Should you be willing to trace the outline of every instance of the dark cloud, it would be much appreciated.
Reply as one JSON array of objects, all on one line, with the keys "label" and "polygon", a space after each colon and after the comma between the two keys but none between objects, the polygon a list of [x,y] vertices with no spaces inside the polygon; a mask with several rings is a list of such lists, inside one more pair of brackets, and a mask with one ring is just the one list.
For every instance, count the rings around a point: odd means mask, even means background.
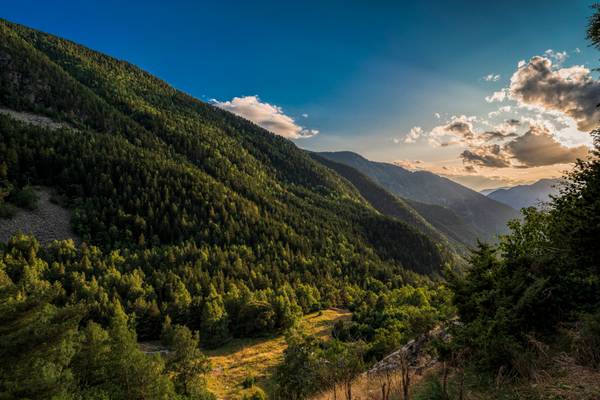
[{"label": "dark cloud", "polygon": [[600,82],[593,79],[589,69],[582,66],[555,69],[550,58],[535,56],[527,63],[521,65],[511,78],[509,91],[511,98],[527,105],[541,106],[548,110],[555,110],[560,111],[573,118],[576,122],[579,130],[588,131],[597,127],[600,119],[600,110],[596,106],[600,98]]},{"label": "dark cloud", "polygon": [[545,127],[533,126],[524,134],[516,137],[502,146],[498,144],[481,146],[465,150],[460,156],[466,165],[475,165],[487,167],[502,168],[510,167],[525,168],[559,164],[573,163],[578,159],[586,159],[590,153],[586,146],[570,147],[565,146],[558,142]]},{"label": "dark cloud", "polygon": [[472,129],[472,124],[462,121],[454,121],[446,125],[445,129],[449,132],[462,136],[465,139],[472,139],[475,135]]},{"label": "dark cloud", "polygon": [[467,165],[477,165],[487,167],[504,168],[512,166],[509,159],[504,153],[500,145],[495,144],[493,145],[486,145],[476,148],[463,151],[460,156]]},{"label": "dark cloud", "polygon": [[523,166],[530,167],[549,165],[574,162],[578,159],[584,159],[588,157],[589,151],[586,146],[571,147],[567,147],[558,142],[550,133],[547,129],[534,126],[523,135],[514,139],[505,145],[505,150],[515,159],[520,162]]},{"label": "dark cloud", "polygon": [[502,140],[507,138],[519,136],[514,132],[505,132],[497,130],[498,131],[488,131],[484,132],[481,134],[483,138],[487,141],[498,140]]}]

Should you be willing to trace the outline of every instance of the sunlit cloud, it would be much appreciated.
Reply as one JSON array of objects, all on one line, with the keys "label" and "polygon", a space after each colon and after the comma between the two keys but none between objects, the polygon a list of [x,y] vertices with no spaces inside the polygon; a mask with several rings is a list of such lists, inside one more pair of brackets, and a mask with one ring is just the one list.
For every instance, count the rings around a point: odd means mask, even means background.
[{"label": "sunlit cloud", "polygon": [[[222,102],[213,99],[211,103],[218,107],[231,112],[237,115],[247,119],[267,130],[278,135],[291,139],[295,139],[308,138],[317,135],[320,131],[313,129],[307,129],[297,124],[293,118],[285,114],[281,107],[264,102],[262,102],[258,96],[247,96],[243,97],[235,97],[231,100]],[[307,118],[309,114],[303,114],[303,118]]]},{"label": "sunlit cloud", "polygon": [[600,110],[597,106],[600,95],[600,82],[592,78],[590,70],[583,66],[578,65],[566,68],[556,68],[549,58],[537,56],[517,69],[511,78],[509,90],[511,99],[513,99],[523,106],[537,106],[547,110],[559,111],[572,118],[576,121],[578,129],[585,131],[593,130],[597,125],[600,118]]},{"label": "sunlit cloud", "polygon": [[563,145],[554,138],[549,130],[543,126],[533,126],[524,134],[516,137],[503,145],[496,144],[474,147],[463,151],[460,156],[466,165],[475,165],[485,167],[504,168],[513,167],[517,168],[542,166],[573,163],[578,159],[588,158],[589,150],[587,146],[568,147]]},{"label": "sunlit cloud", "polygon": [[415,126],[405,135],[404,139],[404,143],[414,143],[422,136],[424,132],[422,128],[419,126]]},{"label": "sunlit cloud", "polygon": [[493,92],[493,94],[485,97],[486,102],[490,103],[495,102],[503,102],[507,97],[507,89],[501,89],[501,90]]}]

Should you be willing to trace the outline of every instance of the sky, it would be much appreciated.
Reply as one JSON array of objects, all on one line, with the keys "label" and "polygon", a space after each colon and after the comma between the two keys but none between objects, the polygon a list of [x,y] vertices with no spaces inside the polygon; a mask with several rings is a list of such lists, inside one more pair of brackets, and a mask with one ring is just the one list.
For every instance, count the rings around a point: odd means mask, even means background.
[{"label": "sky", "polygon": [[588,133],[600,118],[595,106],[600,96],[600,84],[593,69],[600,66],[600,52],[588,46],[584,33],[592,2],[583,0],[545,1],[316,1],[289,2],[273,1],[53,1],[50,7],[47,1],[3,1],[0,17],[72,40],[137,65],[191,95],[245,117],[274,132],[293,140],[299,147],[316,151],[353,150],[372,160],[396,163],[411,169],[427,169],[478,190],[532,182],[540,178],[560,176],[576,158],[586,157],[591,141]]}]

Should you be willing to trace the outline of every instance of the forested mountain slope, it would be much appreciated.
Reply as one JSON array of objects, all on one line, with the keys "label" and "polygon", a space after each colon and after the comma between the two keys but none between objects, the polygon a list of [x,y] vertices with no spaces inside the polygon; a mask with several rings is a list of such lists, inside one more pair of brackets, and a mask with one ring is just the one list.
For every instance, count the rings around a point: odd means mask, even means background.
[{"label": "forested mountain slope", "polygon": [[[468,243],[476,237],[486,240],[493,240],[497,234],[507,232],[506,222],[519,216],[517,211],[450,180],[426,171],[418,171],[412,172],[393,164],[370,161],[353,152],[324,152],[319,154],[324,157],[336,162],[345,164],[357,169],[371,178],[391,193],[406,199],[422,203],[445,207],[460,217],[463,222],[455,227],[455,232],[461,237],[461,241]],[[440,217],[440,209],[434,210],[424,210],[422,215],[431,223],[441,230],[442,223],[433,222],[444,220],[450,221],[456,217],[451,214]],[[431,213],[431,218],[426,214]],[[466,229],[463,233],[460,229]]]},{"label": "forested mountain slope", "polygon": [[[352,186],[285,139],[272,134],[250,122],[188,96],[134,66],[62,39],[0,20],[0,107],[48,117],[61,124],[47,127],[19,122],[8,116],[0,115],[0,153],[2,186],[16,190],[28,184],[40,184],[57,189],[73,211],[73,227],[82,240],[99,248],[70,249],[59,259],[73,266],[48,273],[47,278],[65,283],[71,300],[90,296],[103,301],[95,305],[98,317],[106,318],[111,299],[118,299],[129,313],[135,310],[142,337],[155,338],[165,315],[193,327],[204,326],[207,337],[249,335],[284,327],[288,323],[272,314],[264,327],[248,326],[237,317],[243,314],[255,322],[257,313],[290,314],[345,302],[351,290],[373,283],[396,286],[416,277],[412,272],[437,273],[447,258],[445,247],[400,220],[383,216],[370,207]],[[250,310],[240,311],[222,297],[238,298]],[[217,335],[204,325],[214,323],[222,331]],[[48,262],[57,261],[47,253],[41,252]],[[89,271],[76,279],[70,274]],[[118,272],[120,279],[108,277]]]},{"label": "forested mountain slope", "polygon": [[456,234],[456,228],[463,222],[455,215],[455,219],[448,221],[444,224],[440,219],[432,218],[428,221],[421,215],[434,216],[432,208],[436,207],[444,210],[446,214],[452,214],[449,210],[436,206],[405,200],[390,193],[376,183],[370,178],[356,169],[344,164],[338,163],[321,156],[317,153],[310,153],[314,159],[335,171],[352,183],[364,198],[376,209],[383,214],[398,218],[422,232],[442,243],[448,243],[460,252],[464,252],[467,245],[473,245],[477,242],[474,236],[472,241],[462,242],[463,238]]}]

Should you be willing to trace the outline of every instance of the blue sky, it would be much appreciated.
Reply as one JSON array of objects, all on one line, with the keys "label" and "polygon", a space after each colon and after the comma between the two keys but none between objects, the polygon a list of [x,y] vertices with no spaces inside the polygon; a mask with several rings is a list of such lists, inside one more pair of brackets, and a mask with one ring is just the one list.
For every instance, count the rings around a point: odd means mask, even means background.
[{"label": "blue sky", "polygon": [[[173,0],[168,2],[148,1],[52,1],[21,1],[3,2],[0,17],[64,37],[140,66],[178,88],[206,101],[214,99],[225,104],[236,97],[259,96],[255,101],[278,107],[275,112],[294,119],[293,123],[303,128],[301,136],[312,136],[295,140],[300,147],[316,150],[354,150],[370,158],[383,161],[414,160],[439,173],[446,164],[454,169],[448,175],[462,176],[459,170],[465,161],[458,156],[465,147],[435,146],[422,139],[407,144],[404,139],[412,127],[419,126],[425,133],[459,115],[482,117],[498,108],[499,104],[485,102],[484,98],[507,85],[519,62],[544,53],[548,49],[567,54],[564,66],[578,65],[597,66],[600,53],[586,46],[585,25],[590,12],[590,1],[414,1],[305,1],[296,3],[276,1],[221,1],[199,2]],[[505,168],[498,172],[480,164],[475,175],[494,177],[499,173],[507,177],[502,183],[509,183],[512,172]],[[553,132],[565,145],[576,146],[584,139],[572,142]],[[483,79],[487,74],[499,75],[497,82]],[[515,183],[532,179],[521,176]],[[478,185],[494,185],[493,180]],[[471,181],[462,182],[477,187]]]}]

